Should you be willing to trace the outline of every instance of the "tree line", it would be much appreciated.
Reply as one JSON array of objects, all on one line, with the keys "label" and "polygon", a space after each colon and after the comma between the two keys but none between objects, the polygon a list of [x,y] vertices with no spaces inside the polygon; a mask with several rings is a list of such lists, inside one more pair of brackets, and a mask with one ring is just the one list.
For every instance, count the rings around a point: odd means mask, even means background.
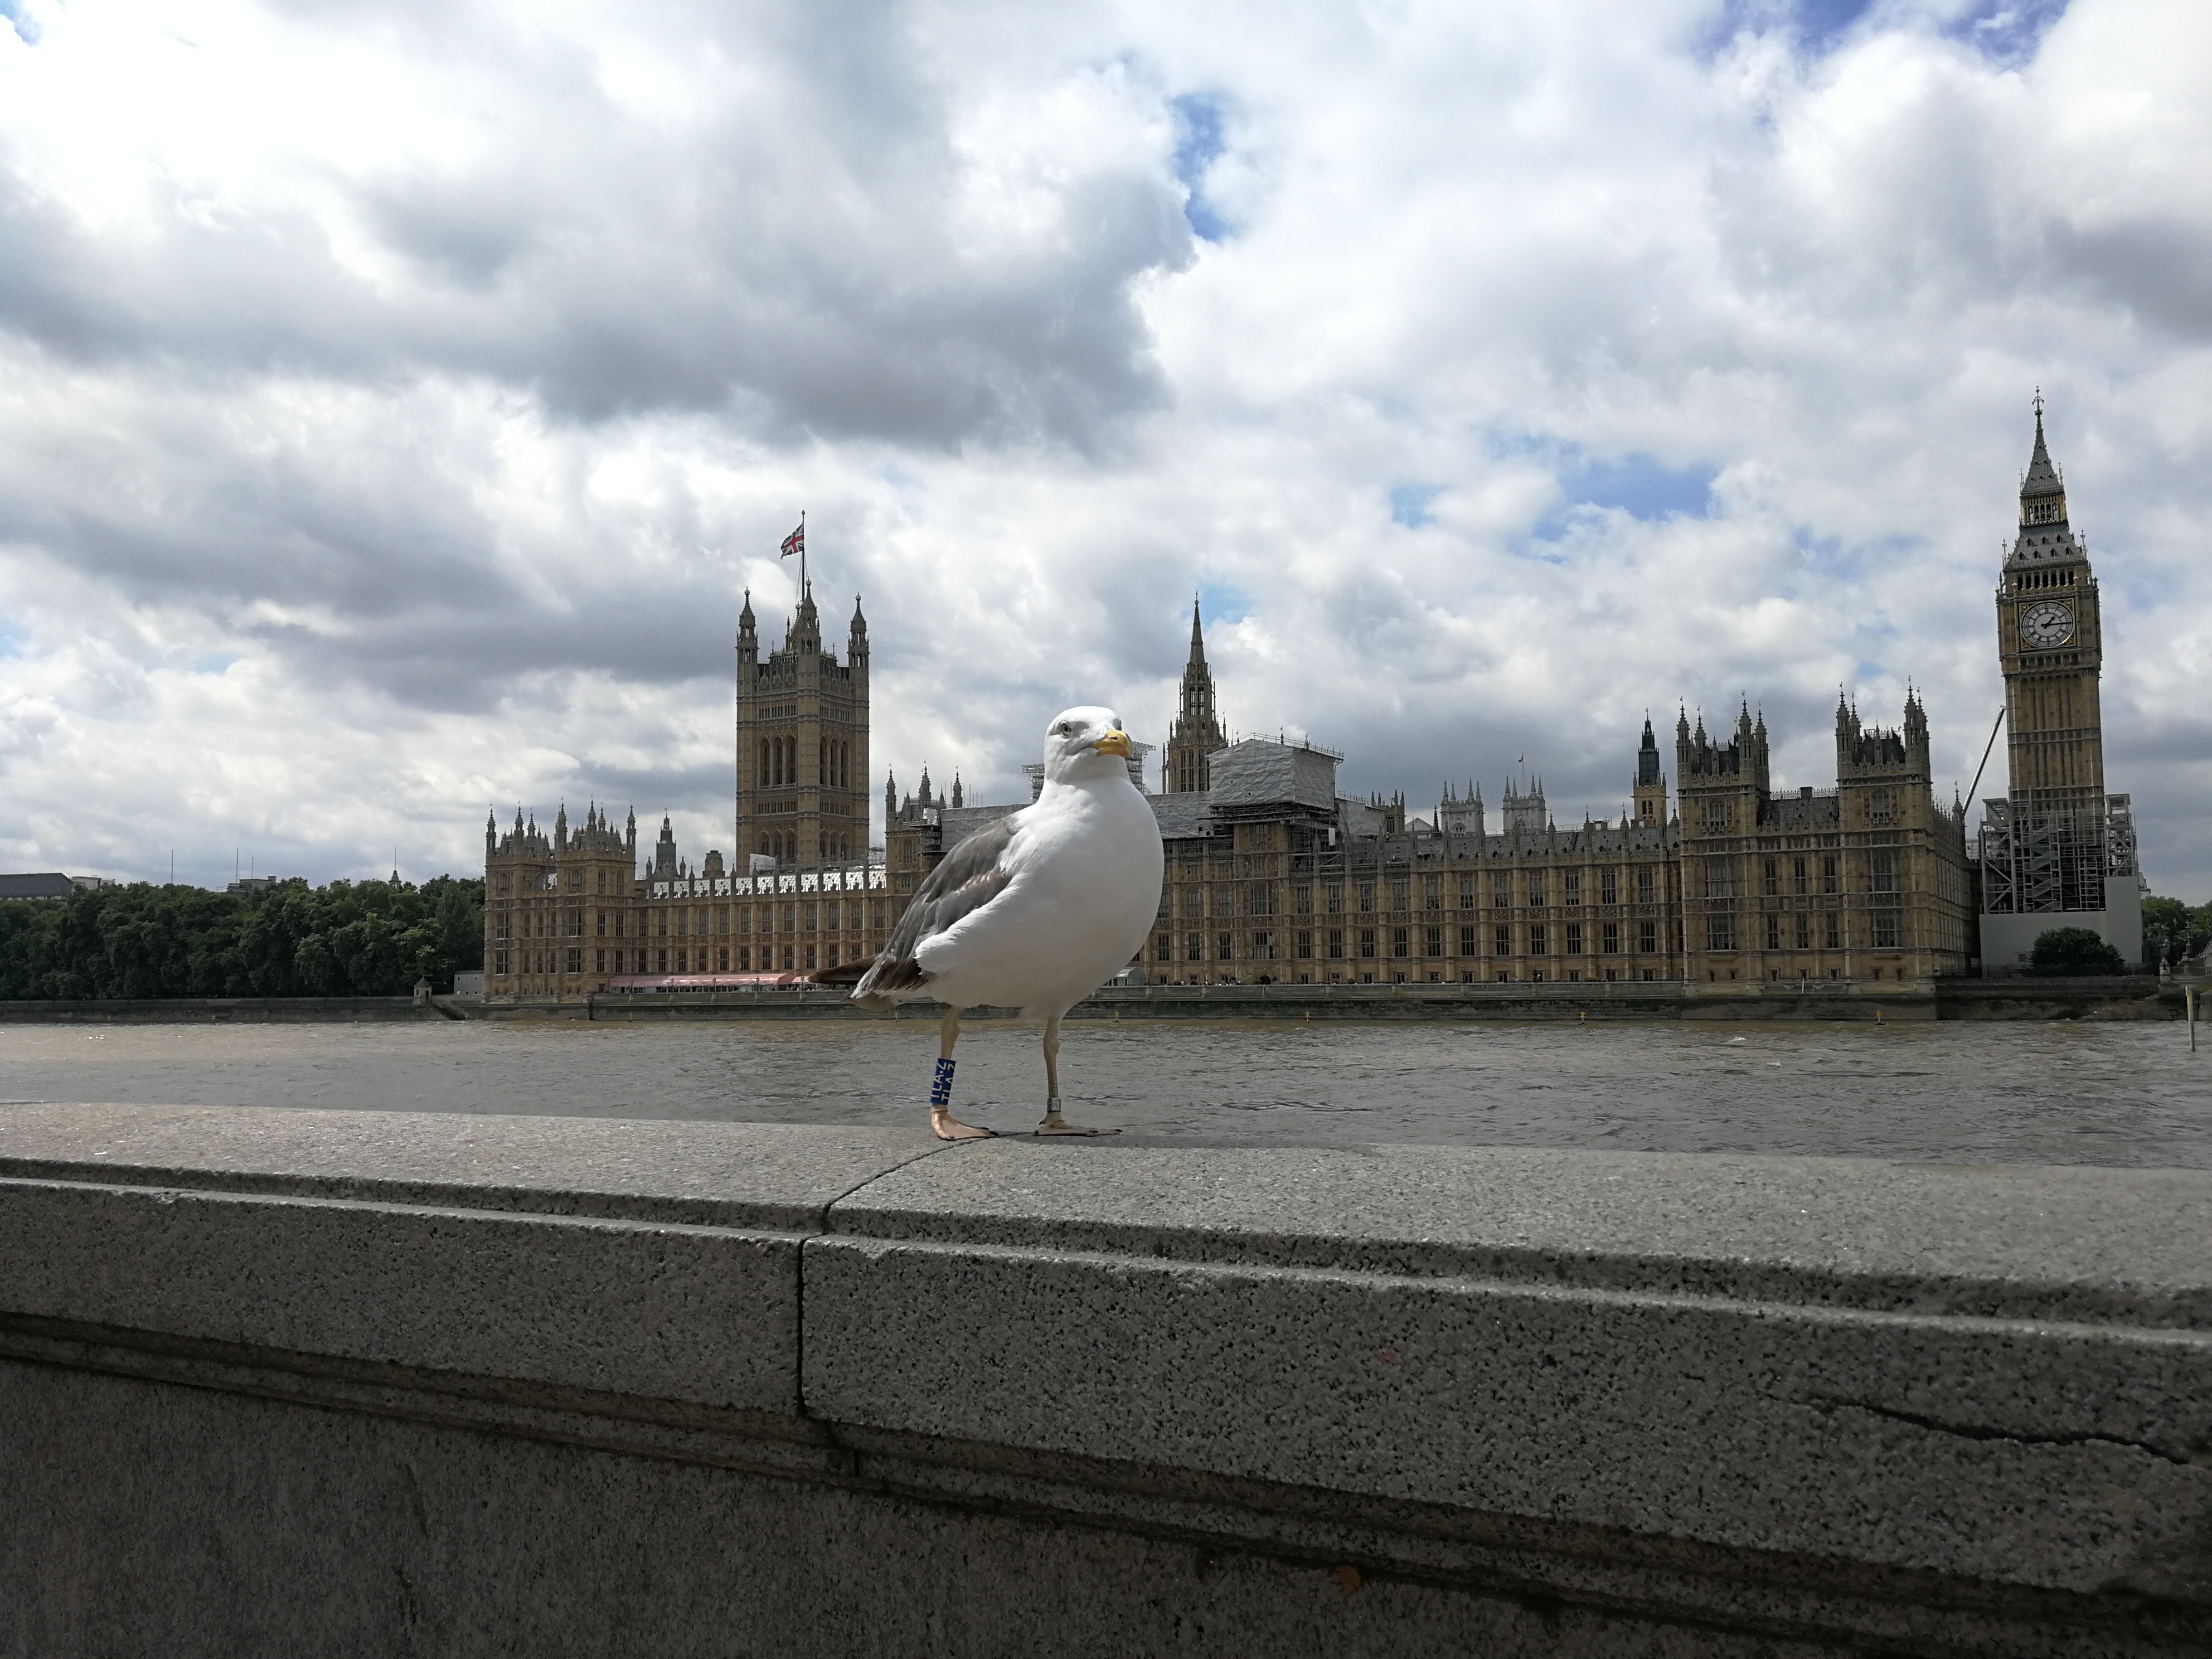
[{"label": "tree line", "polygon": [[442,876],[420,884],[337,881],[316,889],[297,879],[242,895],[169,884],[137,884],[79,891],[64,902],[0,901],[0,1000],[401,995],[426,976],[439,993],[451,992],[454,972],[482,967],[483,879]]},{"label": "tree line", "polygon": [[2160,957],[2172,963],[2203,952],[2212,939],[2212,901],[2193,907],[2179,899],[2151,896],[2143,901],[2143,927],[2148,960],[2154,965]]},{"label": "tree line", "polygon": [[[2149,896],[2142,901],[2143,966],[2155,969],[2160,963],[2178,964],[2188,957],[2202,953],[2212,934],[2212,902],[2193,907],[2170,897]],[[2029,966],[2038,973],[2059,975],[2121,973],[2131,969],[2117,949],[2106,943],[2094,930],[2075,927],[2060,927],[2042,933],[2033,945]]]}]

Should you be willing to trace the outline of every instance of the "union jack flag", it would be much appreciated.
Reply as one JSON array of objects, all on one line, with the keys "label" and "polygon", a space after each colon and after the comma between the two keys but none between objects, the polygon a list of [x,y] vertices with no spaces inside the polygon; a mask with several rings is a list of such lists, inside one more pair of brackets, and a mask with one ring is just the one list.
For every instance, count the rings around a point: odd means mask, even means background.
[{"label": "union jack flag", "polygon": [[787,557],[805,551],[805,527],[802,520],[802,525],[785,538],[781,544],[780,556]]}]

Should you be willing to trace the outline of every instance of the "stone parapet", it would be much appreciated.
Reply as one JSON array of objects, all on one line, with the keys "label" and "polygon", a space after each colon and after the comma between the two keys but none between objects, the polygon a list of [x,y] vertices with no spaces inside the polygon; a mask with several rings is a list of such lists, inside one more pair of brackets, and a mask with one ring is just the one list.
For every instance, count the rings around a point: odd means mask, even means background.
[{"label": "stone parapet", "polygon": [[2212,1176],[2191,1172],[1946,1168],[1856,1161],[1400,1147],[1334,1151],[994,1142],[951,1148],[903,1131],[399,1114],[20,1105],[0,1116],[0,1651],[921,1653],[2176,1653],[2212,1643]]}]

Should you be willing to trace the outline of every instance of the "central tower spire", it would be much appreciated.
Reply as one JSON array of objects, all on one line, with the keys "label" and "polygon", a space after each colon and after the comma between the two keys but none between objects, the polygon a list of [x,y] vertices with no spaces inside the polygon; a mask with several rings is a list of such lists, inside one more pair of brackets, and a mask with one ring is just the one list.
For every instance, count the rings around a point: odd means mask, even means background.
[{"label": "central tower spire", "polygon": [[2038,389],[2033,400],[2035,428],[2032,458],[2023,477],[2020,493],[2020,523],[2022,526],[2063,526],[2068,521],[2063,477],[2049,456],[2043,424],[2044,401]]},{"label": "central tower spire", "polygon": [[1168,793],[1204,793],[1210,789],[1210,755],[1229,745],[1217,717],[1215,685],[1206,661],[1199,600],[1194,596],[1190,650],[1179,689],[1178,711],[1168,739],[1163,787]]}]

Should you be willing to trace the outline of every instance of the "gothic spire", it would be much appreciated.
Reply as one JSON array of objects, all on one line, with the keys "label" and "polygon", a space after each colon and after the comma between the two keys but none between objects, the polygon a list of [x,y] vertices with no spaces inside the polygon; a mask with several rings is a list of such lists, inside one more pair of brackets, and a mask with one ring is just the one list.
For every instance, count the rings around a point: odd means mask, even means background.
[{"label": "gothic spire", "polygon": [[2021,525],[2063,524],[2066,517],[2063,478],[2049,454],[2043,423],[2044,400],[2039,388],[2033,400],[2035,430],[2032,457],[2020,488]]},{"label": "gothic spire", "polygon": [[1179,685],[1177,714],[1170,728],[1164,762],[1164,790],[1169,793],[1204,793],[1210,789],[1210,755],[1229,746],[1217,716],[1215,685],[1205,659],[1200,604],[1194,596],[1190,653]]}]

